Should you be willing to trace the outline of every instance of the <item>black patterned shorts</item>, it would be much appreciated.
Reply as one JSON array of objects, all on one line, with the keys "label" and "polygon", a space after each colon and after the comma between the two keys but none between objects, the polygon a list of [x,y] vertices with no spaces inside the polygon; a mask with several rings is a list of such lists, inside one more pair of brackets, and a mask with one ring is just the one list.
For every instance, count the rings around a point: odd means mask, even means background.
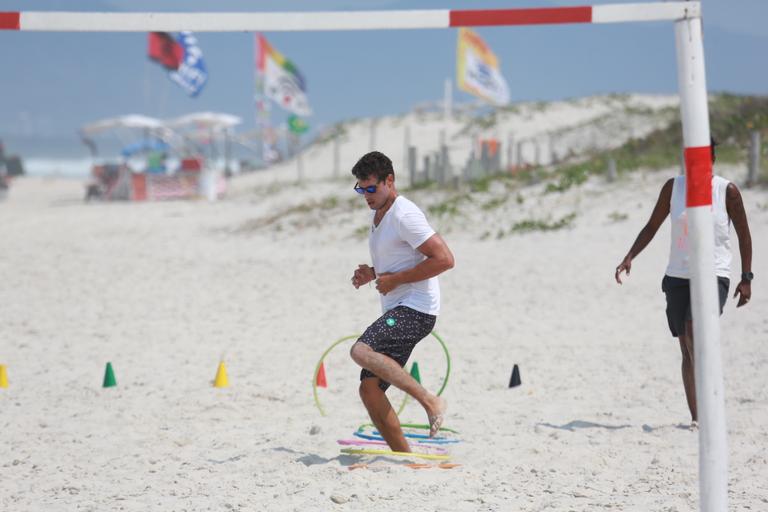
[{"label": "black patterned shorts", "polygon": [[[400,366],[404,367],[416,344],[430,334],[436,322],[436,316],[420,312],[405,306],[399,306],[390,310],[380,317],[370,326],[366,330],[358,340],[372,348],[376,352],[387,356],[395,360]],[[368,370],[363,368],[360,375],[360,379],[378,377]],[[390,384],[380,379],[379,387],[386,392]]]}]

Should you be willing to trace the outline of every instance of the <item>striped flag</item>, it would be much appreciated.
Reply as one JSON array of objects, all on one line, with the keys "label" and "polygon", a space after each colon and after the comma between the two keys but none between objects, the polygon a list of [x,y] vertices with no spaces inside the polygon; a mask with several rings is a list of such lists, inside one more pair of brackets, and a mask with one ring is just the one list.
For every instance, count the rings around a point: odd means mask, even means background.
[{"label": "striped flag", "polygon": [[493,104],[502,105],[509,103],[510,97],[508,86],[499,68],[498,59],[485,42],[475,32],[470,29],[463,27],[459,29],[457,52],[457,82],[460,89],[479,97]]},{"label": "striped flag", "polygon": [[294,64],[271,46],[263,35],[258,35],[258,48],[257,65],[258,71],[263,80],[263,94],[274,101],[283,108],[299,116],[308,116],[312,113],[306,93],[306,83],[303,77]]}]

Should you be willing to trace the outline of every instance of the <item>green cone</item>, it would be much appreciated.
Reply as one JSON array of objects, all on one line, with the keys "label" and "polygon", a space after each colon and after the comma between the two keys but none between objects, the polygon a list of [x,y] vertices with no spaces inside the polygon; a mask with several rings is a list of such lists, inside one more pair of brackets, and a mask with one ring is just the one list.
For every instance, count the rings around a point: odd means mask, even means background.
[{"label": "green cone", "polygon": [[103,388],[112,387],[116,387],[116,381],[113,369],[111,362],[107,362],[103,384]]},{"label": "green cone", "polygon": [[421,380],[419,370],[418,362],[414,362],[411,367],[410,374],[418,383],[421,383]]}]

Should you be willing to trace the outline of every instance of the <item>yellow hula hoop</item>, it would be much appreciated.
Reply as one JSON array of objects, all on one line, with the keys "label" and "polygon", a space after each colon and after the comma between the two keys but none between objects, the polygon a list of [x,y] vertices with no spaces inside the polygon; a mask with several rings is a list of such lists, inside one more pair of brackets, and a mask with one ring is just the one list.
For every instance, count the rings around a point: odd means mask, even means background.
[{"label": "yellow hula hoop", "polygon": [[[327,416],[320,401],[317,389],[317,377],[325,358],[335,347],[342,343],[351,339],[356,339],[360,337],[360,333],[343,337],[337,340],[328,347],[323,353],[315,367],[312,380],[312,385],[314,401],[322,416]],[[446,371],[442,385],[437,393],[439,397],[444,391],[447,385],[451,369],[451,358],[447,346],[440,336],[434,330],[430,334],[435,337],[441,346],[446,357]],[[408,396],[406,393],[397,412],[398,417],[402,413],[408,401]]]},{"label": "yellow hula hoop", "polygon": [[320,370],[320,368],[325,358],[331,350],[341,343],[350,339],[357,339],[361,335],[352,335],[343,337],[334,342],[329,348],[324,351],[320,359],[316,365],[312,380],[313,394],[315,403],[319,410],[322,416],[327,416],[320,402],[317,390],[317,376]]},{"label": "yellow hula hoop", "polygon": [[387,456],[410,457],[433,460],[450,460],[450,455],[431,454],[412,452],[402,452],[386,450],[369,449],[345,448],[340,451],[345,454],[360,455],[378,455]]},{"label": "yellow hula hoop", "polygon": [[[440,336],[436,332],[432,331],[431,334],[437,339],[444,351],[446,357],[447,367],[445,376],[441,387],[437,393],[438,397],[442,394],[447,384],[450,373],[451,367],[451,362],[449,353],[446,345]],[[410,396],[406,393],[396,414],[397,414],[398,418],[402,413],[409,400]]]}]

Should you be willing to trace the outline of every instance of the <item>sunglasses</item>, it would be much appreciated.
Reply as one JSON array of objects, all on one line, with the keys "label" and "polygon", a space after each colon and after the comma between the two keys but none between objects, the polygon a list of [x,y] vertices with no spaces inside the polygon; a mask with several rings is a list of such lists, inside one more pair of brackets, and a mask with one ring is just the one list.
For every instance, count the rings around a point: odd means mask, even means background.
[{"label": "sunglasses", "polygon": [[373,185],[365,187],[363,187],[359,186],[359,183],[356,183],[354,187],[353,187],[356,192],[361,195],[365,193],[374,194],[377,190],[377,185]]}]

